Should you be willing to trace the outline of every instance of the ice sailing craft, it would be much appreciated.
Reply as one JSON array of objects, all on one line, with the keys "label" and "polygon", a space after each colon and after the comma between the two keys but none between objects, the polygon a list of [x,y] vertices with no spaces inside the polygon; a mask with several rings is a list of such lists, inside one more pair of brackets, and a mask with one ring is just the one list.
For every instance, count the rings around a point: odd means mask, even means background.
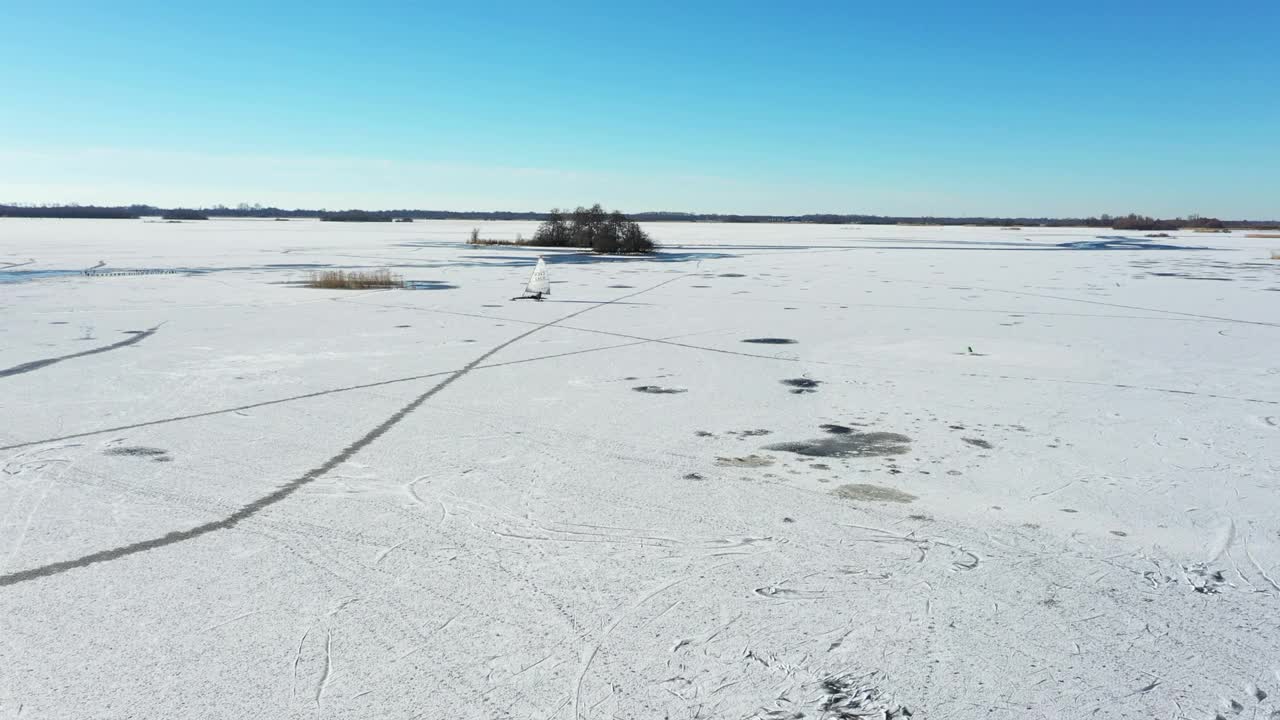
[{"label": "ice sailing craft", "polygon": [[539,256],[531,276],[524,290],[525,294],[511,299],[513,300],[528,299],[541,301],[544,295],[549,295],[550,291],[547,267],[543,257]]}]

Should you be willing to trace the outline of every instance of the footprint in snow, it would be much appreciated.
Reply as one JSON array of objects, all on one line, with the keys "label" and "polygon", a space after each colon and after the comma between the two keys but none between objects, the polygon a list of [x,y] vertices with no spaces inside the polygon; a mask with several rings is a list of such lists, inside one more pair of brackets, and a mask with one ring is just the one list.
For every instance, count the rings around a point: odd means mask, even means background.
[{"label": "footprint in snow", "polygon": [[1280,705],[1273,701],[1269,701],[1269,693],[1250,681],[1244,685],[1241,694],[1235,697],[1222,697],[1220,701],[1220,708],[1214,715],[1215,720],[1226,720],[1237,717],[1258,718],[1268,720],[1280,720]]}]

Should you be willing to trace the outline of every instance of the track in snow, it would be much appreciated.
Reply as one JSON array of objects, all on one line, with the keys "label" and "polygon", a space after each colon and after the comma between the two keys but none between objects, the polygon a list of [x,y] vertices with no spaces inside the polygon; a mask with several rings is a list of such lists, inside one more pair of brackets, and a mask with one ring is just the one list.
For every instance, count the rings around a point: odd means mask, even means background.
[{"label": "track in snow", "polygon": [[0,371],[0,378],[31,372],[46,367],[71,359],[97,354],[129,346],[138,343],[154,334],[160,327],[156,326],[144,331],[139,332],[124,340],[111,344],[80,352],[57,357],[33,361],[14,366]]},{"label": "track in snow", "polygon": [[538,325],[495,346],[426,391],[357,440],[316,467],[272,492],[241,507],[226,517],[185,530],[172,532],[162,536],[93,553],[73,559],[0,575],[0,587],[9,586],[117,559],[187,541],[218,530],[230,529],[239,523],[284,500],[301,488],[313,482],[348,460],[383,435],[428,400],[481,365],[485,360],[519,341],[544,329],[607,305],[646,293],[685,277],[679,275],[642,290],[584,308],[552,321]]}]

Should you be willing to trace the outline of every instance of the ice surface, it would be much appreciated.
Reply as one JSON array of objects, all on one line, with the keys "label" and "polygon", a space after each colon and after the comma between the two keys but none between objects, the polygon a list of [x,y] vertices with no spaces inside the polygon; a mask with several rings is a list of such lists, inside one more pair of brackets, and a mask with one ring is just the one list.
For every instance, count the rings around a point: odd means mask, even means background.
[{"label": "ice surface", "polygon": [[[179,223],[0,219],[0,382],[0,718],[834,718],[864,715],[919,718],[1158,717],[1268,716],[1280,695],[1280,270],[1263,239],[1185,233],[1157,240],[1085,229],[669,224],[645,225],[664,251],[650,260],[464,244],[474,223],[351,224],[237,220]],[[387,268],[431,292],[311,290],[298,286],[311,270]],[[514,302],[541,251],[553,266],[554,295],[544,303]],[[484,237],[532,236],[533,223],[482,223]]]}]

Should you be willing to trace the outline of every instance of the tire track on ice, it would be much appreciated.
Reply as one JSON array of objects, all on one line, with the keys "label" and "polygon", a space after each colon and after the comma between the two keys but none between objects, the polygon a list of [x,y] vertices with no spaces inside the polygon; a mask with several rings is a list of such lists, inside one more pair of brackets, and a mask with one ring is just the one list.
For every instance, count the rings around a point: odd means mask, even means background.
[{"label": "tire track on ice", "polygon": [[[335,388],[243,405],[106,428],[67,435],[0,446],[0,451],[24,448],[47,443],[92,436],[226,414],[324,396],[449,375],[460,371],[456,369]],[[479,365],[472,369],[488,369],[634,346],[648,341],[637,341],[503,362]]]},{"label": "tire track on ice", "polygon": [[[1204,320],[1280,328],[1280,323],[1226,317],[1131,305],[1095,300],[1031,292],[966,284],[965,286],[984,291],[1014,295],[1088,304],[1145,312],[1159,313]],[[896,281],[922,285],[949,288],[954,287],[953,283],[942,283],[902,278],[892,278]]]},{"label": "tire track on ice", "polygon": [[962,373],[967,377],[990,379],[1011,380],[1079,385],[1130,390],[1139,390],[1160,393],[1182,395],[1270,405],[1280,405],[1280,401],[1248,397],[1230,396],[1179,389],[1135,385],[1129,384],[1055,378],[989,374],[977,373]]},{"label": "tire track on ice", "polygon": [[[667,338],[651,338],[612,331],[574,326],[559,326],[563,329],[647,342],[719,354],[785,362],[835,367],[856,368],[860,370],[875,369],[902,371],[901,365],[893,367],[801,358],[782,355],[768,355],[675,341]],[[1280,405],[1280,401],[1256,398],[1223,395],[1180,389],[1164,388],[1118,383],[1111,383],[1064,379],[991,374],[987,373],[961,373],[963,377],[1072,384],[1183,395],[1261,404]],[[532,321],[501,316],[480,314],[404,305],[390,305],[383,303],[356,303],[360,304],[421,310],[434,313],[497,320],[506,322],[532,324]]]},{"label": "tire track on ice", "polygon": [[0,378],[7,377],[34,371],[68,360],[101,353],[129,346],[138,343],[154,334],[161,327],[158,325],[147,330],[135,334],[124,340],[111,344],[76,353],[24,363],[5,369],[0,369]]},{"label": "tire track on ice", "polygon": [[70,560],[56,562],[20,571],[0,575],[0,587],[5,587],[105,562],[109,562],[194,539],[215,531],[229,529],[280,502],[347,461],[387,432],[419,407],[443,390],[481,365],[484,361],[513,344],[542,330],[599,308],[646,293],[689,276],[682,274],[633,293],[592,305],[559,318],[536,326],[493,347],[418,396],[378,425],[318,466],[269,493],[241,507],[226,517],[184,530],[171,532],[162,536],[92,553]]}]

